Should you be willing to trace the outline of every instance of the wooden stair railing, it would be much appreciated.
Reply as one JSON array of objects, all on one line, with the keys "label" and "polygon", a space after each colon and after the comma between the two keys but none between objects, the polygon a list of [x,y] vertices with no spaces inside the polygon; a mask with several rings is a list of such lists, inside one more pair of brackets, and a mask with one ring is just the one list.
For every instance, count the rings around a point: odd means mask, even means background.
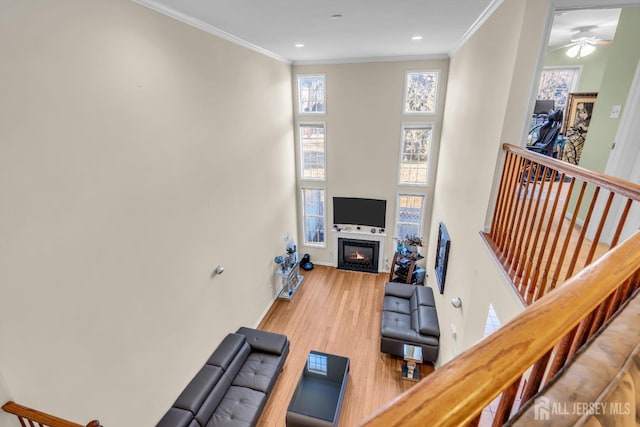
[{"label": "wooden stair railing", "polygon": [[[592,325],[589,319],[595,317],[609,318],[640,286],[640,231],[635,234],[578,273],[554,291],[546,294],[497,331],[441,367],[368,418],[360,425],[370,427],[452,426],[477,425],[483,409],[501,393],[503,397],[493,422],[494,426],[502,425],[518,407],[513,407],[514,397],[524,373],[534,366],[529,383],[536,382],[526,392],[529,397],[543,384],[540,378],[549,364],[556,357],[551,353],[554,346],[562,337],[571,336],[570,343],[578,347],[582,344],[574,340],[579,329],[587,329],[586,338],[591,334],[591,328],[584,328],[580,325]],[[523,396],[522,405],[526,402]]]},{"label": "wooden stair railing", "polygon": [[[640,203],[640,185],[591,171],[508,144],[503,144],[506,155],[490,232],[482,234],[515,289],[525,304],[530,304],[572,276],[574,272],[588,265],[618,243],[632,205]],[[609,244],[600,242],[606,223],[615,230]],[[621,199],[623,208],[620,215],[610,211],[615,198]]]},{"label": "wooden stair railing", "polygon": [[45,413],[16,403],[12,401],[9,401],[2,406],[2,410],[17,416],[20,422],[22,427],[102,427],[98,420],[91,420],[86,426],[81,424],[76,423],[54,416]]}]

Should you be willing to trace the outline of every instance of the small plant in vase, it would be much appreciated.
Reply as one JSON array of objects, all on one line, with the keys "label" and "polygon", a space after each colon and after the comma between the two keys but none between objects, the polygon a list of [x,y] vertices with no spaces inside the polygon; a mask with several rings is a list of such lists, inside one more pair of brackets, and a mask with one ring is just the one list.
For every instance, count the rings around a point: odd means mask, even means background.
[{"label": "small plant in vase", "polygon": [[292,266],[293,265],[297,262],[297,253],[296,255],[297,248],[295,243],[294,240],[287,235],[284,240],[285,240],[285,248],[287,256],[287,264],[288,264],[287,268]]},{"label": "small plant in vase", "polygon": [[403,241],[403,247],[413,256],[417,256],[418,252],[418,247],[423,246],[423,242],[422,238],[416,235],[411,236],[407,235]]}]

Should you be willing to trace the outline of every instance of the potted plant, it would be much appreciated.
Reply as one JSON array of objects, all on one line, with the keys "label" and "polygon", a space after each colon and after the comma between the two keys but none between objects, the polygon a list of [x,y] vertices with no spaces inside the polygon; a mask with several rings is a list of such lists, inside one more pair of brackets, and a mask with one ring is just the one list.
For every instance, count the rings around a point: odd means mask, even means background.
[{"label": "potted plant", "polygon": [[412,235],[412,236],[407,235],[404,240],[402,245],[406,248],[409,253],[413,254],[417,254],[418,252],[418,246],[423,246],[423,243],[422,238],[416,235]]}]

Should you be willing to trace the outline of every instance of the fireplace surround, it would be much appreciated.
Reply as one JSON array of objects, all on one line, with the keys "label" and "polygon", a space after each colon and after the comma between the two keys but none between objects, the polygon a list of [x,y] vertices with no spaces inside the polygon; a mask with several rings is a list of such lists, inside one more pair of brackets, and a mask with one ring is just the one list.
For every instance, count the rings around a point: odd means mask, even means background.
[{"label": "fireplace surround", "polygon": [[[375,273],[383,272],[385,267],[385,254],[384,249],[387,236],[384,232],[370,232],[369,229],[363,231],[355,227],[350,229],[332,229],[333,255],[333,266],[340,269],[346,269],[354,271],[361,271]],[[346,267],[342,266],[340,260],[344,260],[344,247],[340,248],[341,245],[340,240],[354,241],[358,244],[348,244],[347,251],[348,263],[352,265]],[[372,251],[374,245],[377,255],[371,255],[371,262],[364,268],[358,264],[365,264],[361,256],[368,256],[368,252]],[[358,254],[352,253],[353,246],[362,246]]]},{"label": "fireplace surround", "polygon": [[379,242],[377,241],[343,238],[338,238],[338,263],[337,268],[341,269],[366,272],[374,273],[378,273]]}]

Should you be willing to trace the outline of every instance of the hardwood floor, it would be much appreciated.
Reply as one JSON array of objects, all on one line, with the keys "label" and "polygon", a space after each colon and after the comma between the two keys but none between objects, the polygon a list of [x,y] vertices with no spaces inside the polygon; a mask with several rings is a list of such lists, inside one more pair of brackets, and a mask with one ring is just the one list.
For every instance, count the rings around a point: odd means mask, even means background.
[{"label": "hardwood floor", "polygon": [[[304,272],[305,279],[292,301],[276,301],[262,321],[258,328],[287,335],[291,342],[290,354],[257,426],[284,426],[287,409],[310,350],[317,350],[350,358],[350,373],[340,419],[339,426],[354,426],[404,391],[416,383],[401,379],[402,360],[380,352],[380,329],[383,291],[389,274],[371,274],[345,271],[323,266],[316,266],[312,271]],[[423,363],[421,370],[422,377],[433,371],[433,366]]]}]

